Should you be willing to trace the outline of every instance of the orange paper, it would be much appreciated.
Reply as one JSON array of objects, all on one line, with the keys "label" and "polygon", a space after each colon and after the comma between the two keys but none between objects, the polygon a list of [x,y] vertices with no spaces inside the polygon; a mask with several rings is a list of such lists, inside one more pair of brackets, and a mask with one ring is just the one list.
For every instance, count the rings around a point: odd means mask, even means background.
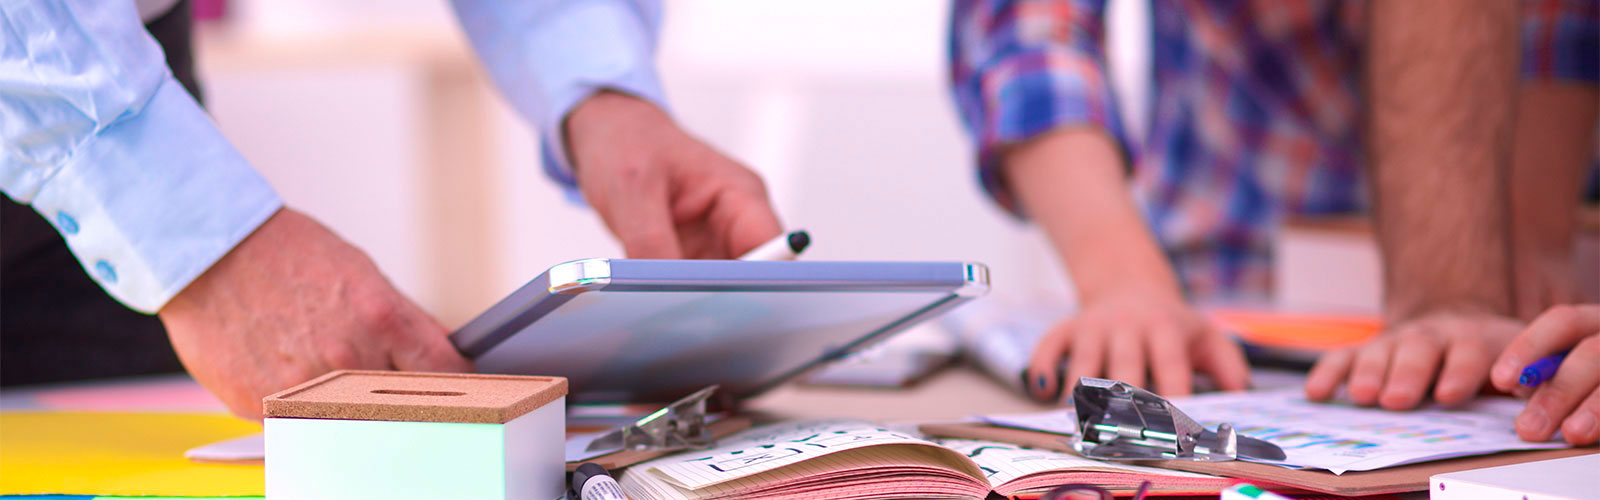
[{"label": "orange paper", "polygon": [[1327,351],[1360,344],[1376,336],[1383,326],[1379,318],[1370,315],[1306,314],[1225,310],[1212,312],[1212,316],[1218,323],[1239,333],[1242,340],[1260,346],[1321,351]]}]

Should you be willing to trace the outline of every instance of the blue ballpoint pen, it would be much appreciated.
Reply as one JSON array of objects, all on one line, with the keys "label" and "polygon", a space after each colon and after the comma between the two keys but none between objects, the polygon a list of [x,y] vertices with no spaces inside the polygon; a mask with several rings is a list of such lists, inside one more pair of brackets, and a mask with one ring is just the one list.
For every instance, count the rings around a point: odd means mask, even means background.
[{"label": "blue ballpoint pen", "polygon": [[1522,372],[1519,378],[1519,384],[1526,387],[1535,387],[1554,376],[1560,364],[1570,351],[1564,351],[1540,359],[1527,366]]}]

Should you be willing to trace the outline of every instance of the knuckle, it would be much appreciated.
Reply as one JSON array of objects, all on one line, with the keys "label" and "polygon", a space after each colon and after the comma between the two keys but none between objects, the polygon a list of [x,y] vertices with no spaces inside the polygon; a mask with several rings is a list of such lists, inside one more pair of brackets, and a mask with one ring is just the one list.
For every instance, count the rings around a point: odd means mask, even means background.
[{"label": "knuckle", "polygon": [[398,323],[401,312],[400,304],[387,294],[372,292],[356,293],[351,299],[351,305],[361,326],[368,330],[387,331]]},{"label": "knuckle", "polygon": [[1448,348],[1454,350],[1465,350],[1469,353],[1476,354],[1486,354],[1491,350],[1488,341],[1484,338],[1480,336],[1472,336],[1468,336],[1458,337],[1447,345],[1440,345],[1439,348]]},{"label": "knuckle", "polygon": [[1591,390],[1591,394],[1582,402],[1580,407],[1583,411],[1587,411],[1595,416],[1597,421],[1600,421],[1600,385]]},{"label": "knuckle", "polygon": [[1482,336],[1469,334],[1457,335],[1425,334],[1420,334],[1412,338],[1425,343],[1430,347],[1441,350],[1447,349],[1453,345],[1484,345]]},{"label": "knuckle", "polygon": [[1418,398],[1410,393],[1387,390],[1381,394],[1378,402],[1379,406],[1387,410],[1394,411],[1399,411],[1408,409],[1415,405]]},{"label": "knuckle", "polygon": [[1551,383],[1541,386],[1530,401],[1530,405],[1538,404],[1548,410],[1554,408],[1565,407],[1569,408],[1576,404],[1576,400],[1584,395],[1571,388],[1559,383],[1562,380],[1558,378]]},{"label": "knuckle", "polygon": [[1066,333],[1075,340],[1098,340],[1102,339],[1106,329],[1100,327],[1099,322],[1094,318],[1080,318],[1075,323]]},{"label": "knuckle", "polygon": [[434,351],[431,357],[436,368],[448,371],[471,372],[475,370],[475,366],[469,361],[459,355],[452,349],[447,349],[441,348]]},{"label": "knuckle", "polygon": [[630,193],[642,193],[652,191],[666,192],[669,188],[672,175],[672,169],[678,164],[663,160],[658,160],[654,162],[638,162],[626,164],[623,174],[623,185]]},{"label": "knuckle", "polygon": [[1310,377],[1315,378],[1321,373],[1326,373],[1332,370],[1336,367],[1344,364],[1349,361],[1350,355],[1350,351],[1346,350],[1339,350],[1320,356],[1312,367]]},{"label": "knuckle", "polygon": [[310,365],[303,365],[287,370],[275,377],[273,388],[269,386],[262,396],[290,388],[315,378],[324,374],[331,370]]},{"label": "knuckle", "polygon": [[321,347],[321,356],[325,361],[327,365],[335,369],[344,368],[361,368],[361,358],[356,348],[349,344],[344,342],[331,342]]},{"label": "knuckle", "polygon": [[759,175],[749,169],[740,168],[739,173],[736,177],[737,186],[744,190],[764,199],[768,194],[768,187],[764,179]]},{"label": "knuckle", "polygon": [[453,366],[458,357],[446,343],[439,343],[430,338],[418,339],[415,349],[418,358],[432,368],[440,368]]},{"label": "knuckle", "polygon": [[[581,179],[580,184],[596,186],[592,198],[616,201],[636,196],[639,192],[663,185],[659,180],[660,174],[659,170],[651,167],[648,162],[636,159],[628,159],[609,163],[604,167],[589,172],[593,178]],[[597,181],[581,184],[582,180]],[[587,189],[585,195],[592,194]]]},{"label": "knuckle", "polygon": [[1577,308],[1568,304],[1558,304],[1550,308],[1543,316],[1556,323],[1562,325],[1572,324],[1576,322],[1579,314]]},{"label": "knuckle", "polygon": [[1394,343],[1399,344],[1412,343],[1416,343],[1432,345],[1442,345],[1448,343],[1449,339],[1447,335],[1438,335],[1434,329],[1414,328],[1403,332],[1394,339]]},{"label": "knuckle", "polygon": [[1592,335],[1575,345],[1568,357],[1587,358],[1593,360],[1600,359],[1600,335]]},{"label": "knuckle", "polygon": [[234,398],[229,398],[225,404],[229,409],[230,413],[242,419],[249,420],[259,419],[262,412],[259,399],[253,400],[247,397],[238,397]]},{"label": "knuckle", "polygon": [[614,179],[625,184],[645,183],[654,177],[656,170],[649,167],[647,163],[643,161],[633,160],[619,162],[613,165],[609,173]]},{"label": "knuckle", "polygon": [[626,252],[631,256],[649,257],[668,250],[673,245],[674,235],[670,230],[663,228],[649,228],[635,231],[628,235],[625,242]]}]

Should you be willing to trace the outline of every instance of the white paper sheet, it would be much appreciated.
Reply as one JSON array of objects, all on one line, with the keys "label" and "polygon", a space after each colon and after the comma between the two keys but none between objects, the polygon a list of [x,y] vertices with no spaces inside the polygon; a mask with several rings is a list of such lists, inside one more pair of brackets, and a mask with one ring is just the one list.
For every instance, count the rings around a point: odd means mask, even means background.
[{"label": "white paper sheet", "polygon": [[1076,435],[1076,416],[1071,408],[1061,410],[1046,412],[1025,414],[986,415],[977,417],[980,422],[992,425],[1048,432],[1065,435]]},{"label": "white paper sheet", "polygon": [[1398,412],[1340,404],[1319,404],[1306,401],[1300,389],[1272,391],[1236,393],[1218,393],[1172,400],[1178,407],[1209,428],[1222,421],[1232,423],[1240,433],[1272,442],[1283,448],[1288,456],[1286,464],[1327,469],[1337,474],[1347,471],[1363,471],[1432,460],[1513,450],[1566,448],[1560,441],[1537,443],[1524,442],[1515,435],[1513,422],[1524,403],[1511,398],[1486,397],[1452,410],[1434,406],[1412,411]]},{"label": "white paper sheet", "polygon": [[613,431],[610,430],[592,432],[569,435],[565,442],[564,460],[568,462],[578,462],[615,452],[617,450],[608,450],[590,451],[586,448],[595,440]]},{"label": "white paper sheet", "polygon": [[258,433],[233,439],[212,443],[185,451],[185,457],[191,460],[197,460],[219,462],[227,462],[257,460],[264,460],[265,456],[264,445],[264,434]]}]

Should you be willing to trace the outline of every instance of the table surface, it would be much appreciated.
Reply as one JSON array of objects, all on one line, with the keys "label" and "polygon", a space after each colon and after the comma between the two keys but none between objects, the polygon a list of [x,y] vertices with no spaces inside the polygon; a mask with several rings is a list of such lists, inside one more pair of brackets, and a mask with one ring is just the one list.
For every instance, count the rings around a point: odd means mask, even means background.
[{"label": "table surface", "polygon": [[[858,418],[891,423],[912,423],[962,420],[977,414],[1029,413],[1050,410],[1056,406],[1034,402],[968,366],[956,365],[941,371],[908,388],[887,389],[789,384],[745,403],[742,407],[762,419]],[[226,412],[225,406],[186,374],[15,388],[0,390],[0,410],[219,413]],[[1257,370],[1254,375],[1254,385],[1259,388],[1281,387],[1300,384],[1303,374]],[[1426,492],[1404,497],[1419,500],[1426,498]]]},{"label": "table surface", "polygon": [[[748,402],[742,408],[766,415],[787,419],[846,417],[893,421],[933,421],[959,419],[979,413],[1011,413],[1045,411],[1053,406],[1034,402],[1006,388],[970,368],[959,366],[941,371],[905,389],[817,386],[789,383]],[[0,389],[0,410],[212,412],[226,412],[225,406],[187,375],[168,375]]]},{"label": "table surface", "polygon": [[[875,388],[818,386],[790,383],[743,404],[745,410],[779,419],[856,418],[883,421],[953,421],[979,414],[1029,413],[1049,410],[1056,406],[1035,402],[965,365],[957,365],[938,372],[908,388]],[[0,410],[107,411],[141,411],[219,413],[227,411],[223,404],[187,375],[169,375],[0,389]],[[1303,374],[1257,369],[1252,375],[1255,388],[1272,388],[1299,385]]]}]

